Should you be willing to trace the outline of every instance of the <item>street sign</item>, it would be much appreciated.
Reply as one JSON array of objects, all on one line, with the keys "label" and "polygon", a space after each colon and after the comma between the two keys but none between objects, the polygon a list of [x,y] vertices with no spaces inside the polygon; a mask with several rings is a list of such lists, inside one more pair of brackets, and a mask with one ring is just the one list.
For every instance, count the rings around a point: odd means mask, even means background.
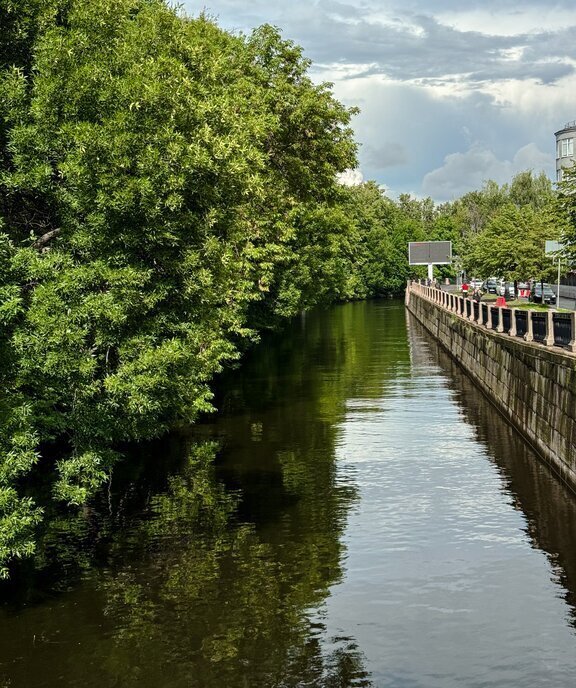
[{"label": "street sign", "polygon": [[564,250],[565,245],[560,242],[552,240],[545,240],[545,254],[548,255],[556,254]]},{"label": "street sign", "polygon": [[452,245],[450,241],[436,241],[432,242],[409,242],[409,265],[425,265],[452,264]]},{"label": "street sign", "polygon": [[552,257],[553,260],[557,260],[558,265],[557,284],[557,302],[559,305],[560,299],[561,273],[562,254],[561,254],[565,246],[563,243],[551,240],[545,240],[545,254]]}]

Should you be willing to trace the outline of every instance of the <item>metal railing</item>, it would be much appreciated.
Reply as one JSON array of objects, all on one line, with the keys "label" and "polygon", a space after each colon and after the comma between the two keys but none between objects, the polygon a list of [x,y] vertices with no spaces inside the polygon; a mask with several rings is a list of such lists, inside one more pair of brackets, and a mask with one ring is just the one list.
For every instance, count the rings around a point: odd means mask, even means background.
[{"label": "metal railing", "polygon": [[549,347],[559,347],[576,354],[576,312],[563,313],[554,310],[540,311],[496,306],[485,302],[481,302],[414,281],[408,283],[407,291],[414,291],[445,310],[477,325],[512,337],[521,338],[528,342],[534,342]]}]

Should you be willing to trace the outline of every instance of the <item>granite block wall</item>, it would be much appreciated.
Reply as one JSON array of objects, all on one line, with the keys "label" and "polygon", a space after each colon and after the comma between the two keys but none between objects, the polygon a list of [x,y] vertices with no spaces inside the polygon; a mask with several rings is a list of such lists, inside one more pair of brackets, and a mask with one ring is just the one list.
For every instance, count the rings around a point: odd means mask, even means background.
[{"label": "granite block wall", "polygon": [[576,492],[576,356],[557,348],[545,346],[491,330],[463,318],[409,289],[406,296],[406,305],[410,311],[459,363],[480,388],[560,477]]}]

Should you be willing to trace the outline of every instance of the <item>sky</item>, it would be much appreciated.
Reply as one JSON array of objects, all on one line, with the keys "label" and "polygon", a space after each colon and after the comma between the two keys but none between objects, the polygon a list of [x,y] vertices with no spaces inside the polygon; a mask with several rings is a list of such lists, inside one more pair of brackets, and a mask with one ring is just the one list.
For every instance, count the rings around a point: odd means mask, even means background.
[{"label": "sky", "polygon": [[548,2],[541,0],[490,0],[463,2],[459,0],[209,0],[184,0],[184,10],[194,17],[204,10],[225,30],[246,33],[265,22],[280,27],[283,37],[303,46],[304,54],[312,60],[311,76],[316,82],[332,81],[334,95],[346,105],[361,108],[352,123],[360,149],[359,168],[348,175],[350,180],[376,180],[393,199],[403,192],[447,202],[481,186],[489,178],[503,185],[518,172],[529,169],[555,179],[555,133],[576,118],[576,4],[571,0]]}]

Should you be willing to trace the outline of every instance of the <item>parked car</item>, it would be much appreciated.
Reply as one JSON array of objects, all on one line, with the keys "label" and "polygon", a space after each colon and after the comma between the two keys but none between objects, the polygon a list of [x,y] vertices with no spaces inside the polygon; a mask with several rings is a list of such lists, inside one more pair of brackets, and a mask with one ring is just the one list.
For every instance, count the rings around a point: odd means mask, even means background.
[{"label": "parked car", "polygon": [[481,289],[484,281],[478,278],[474,278],[470,280],[470,286],[472,290]]},{"label": "parked car", "polygon": [[498,294],[505,297],[507,299],[514,299],[515,293],[514,282],[507,281],[505,282],[501,282],[498,286]]},{"label": "parked car", "polygon": [[498,294],[498,278],[492,277],[487,279],[484,283],[483,290],[490,294]]},{"label": "parked car", "polygon": [[529,300],[533,302],[554,305],[556,304],[556,295],[548,283],[544,283],[543,285],[539,282],[532,284]]}]

